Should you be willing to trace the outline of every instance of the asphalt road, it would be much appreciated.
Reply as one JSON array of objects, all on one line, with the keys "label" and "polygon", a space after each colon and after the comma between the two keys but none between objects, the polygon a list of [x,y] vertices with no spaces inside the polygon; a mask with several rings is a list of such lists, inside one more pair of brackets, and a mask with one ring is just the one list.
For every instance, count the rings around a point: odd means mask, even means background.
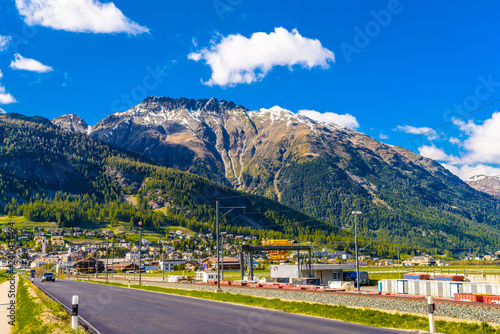
[{"label": "asphalt road", "polygon": [[264,309],[173,295],[66,280],[59,280],[41,283],[39,279],[35,279],[35,283],[40,286],[70,308],[73,295],[79,295],[79,314],[103,334],[114,333],[126,334],[167,333],[244,333],[248,334],[255,333],[339,333],[352,334],[357,333],[384,334],[405,333],[397,331],[314,317],[292,314]]}]

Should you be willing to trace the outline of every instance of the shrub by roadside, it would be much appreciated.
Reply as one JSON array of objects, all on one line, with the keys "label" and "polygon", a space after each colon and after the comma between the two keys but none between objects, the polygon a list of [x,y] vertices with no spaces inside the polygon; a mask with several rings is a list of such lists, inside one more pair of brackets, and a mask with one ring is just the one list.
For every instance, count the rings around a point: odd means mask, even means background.
[{"label": "shrub by roadside", "polygon": [[9,278],[10,280],[11,275],[7,275],[6,272],[6,270],[2,270],[1,272],[0,270],[0,284],[8,280]]}]

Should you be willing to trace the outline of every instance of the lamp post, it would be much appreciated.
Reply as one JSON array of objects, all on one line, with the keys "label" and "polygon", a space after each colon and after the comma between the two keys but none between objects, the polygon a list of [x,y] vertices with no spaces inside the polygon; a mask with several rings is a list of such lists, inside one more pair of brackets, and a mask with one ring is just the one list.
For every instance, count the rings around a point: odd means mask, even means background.
[{"label": "lamp post", "polygon": [[362,212],[360,211],[352,211],[353,216],[354,214],[355,222],[355,227],[354,225],[355,233],[355,246],[356,266],[356,273],[357,287],[357,291],[361,290],[360,289],[359,276],[359,266],[358,253],[357,234],[357,215],[362,214]]},{"label": "lamp post", "polygon": [[106,282],[108,282],[108,266],[109,250],[109,246],[108,237],[106,237]]},{"label": "lamp post", "polygon": [[141,285],[141,267],[142,267],[141,263],[142,253],[141,255],[142,249],[142,222],[139,222],[138,224],[140,228],[139,248],[139,285]]},{"label": "lamp post", "polygon": [[98,260],[97,256],[98,256],[97,250],[96,249],[95,260],[95,277],[97,280],[98,276]]},{"label": "lamp post", "polygon": [[222,232],[220,233],[221,235],[222,253],[221,262],[221,280],[225,279],[224,278],[224,245],[224,235],[228,232]]},{"label": "lamp post", "polygon": [[[216,235],[217,267],[217,287],[216,292],[222,292],[221,288],[220,287],[220,253],[219,234],[219,201],[220,200],[216,199]],[[241,209],[245,210],[247,208],[242,206],[240,207],[220,207],[226,209],[230,209],[230,210],[220,217],[221,218],[223,217],[235,209]]]},{"label": "lamp post", "polygon": [[163,245],[161,245],[161,241],[159,241],[160,248],[160,252],[162,256],[162,282],[164,282],[164,271],[165,267],[164,258]]},{"label": "lamp post", "polygon": [[[114,261],[114,252],[115,248],[113,247],[111,250],[111,255],[112,259],[111,264],[112,268],[114,268],[113,267]],[[112,280],[113,278],[113,273],[114,269],[113,269],[112,270],[111,275]]]}]

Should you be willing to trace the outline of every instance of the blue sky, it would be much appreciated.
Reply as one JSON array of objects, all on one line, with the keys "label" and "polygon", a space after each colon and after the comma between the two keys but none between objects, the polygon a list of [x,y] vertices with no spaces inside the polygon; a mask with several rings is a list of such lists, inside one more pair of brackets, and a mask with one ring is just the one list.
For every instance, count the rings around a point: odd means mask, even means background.
[{"label": "blue sky", "polygon": [[[395,145],[500,98],[500,42],[498,37],[500,4],[496,1],[484,1],[479,5],[466,1],[425,2],[421,1],[273,1],[226,0],[204,1],[117,0],[113,2],[90,0],[3,0],[0,5],[0,110],[53,118],[66,113],[75,113],[92,125],[112,113],[130,108],[148,95],[232,100],[251,109],[269,108],[275,105],[322,120],[339,122],[389,144]],[[476,174],[500,175],[500,125],[499,102],[432,132],[401,144],[407,148],[439,161],[463,178]]]}]

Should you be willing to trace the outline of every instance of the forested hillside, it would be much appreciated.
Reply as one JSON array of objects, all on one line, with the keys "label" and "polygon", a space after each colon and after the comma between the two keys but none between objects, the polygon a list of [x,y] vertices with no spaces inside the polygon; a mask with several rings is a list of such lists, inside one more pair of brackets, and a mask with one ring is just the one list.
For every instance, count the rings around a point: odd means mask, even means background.
[{"label": "forested hillside", "polygon": [[[478,247],[484,251],[492,252],[500,247],[500,200],[474,190],[435,161],[420,156],[404,148],[385,144],[355,130],[329,123],[320,122],[276,106],[269,109],[251,110],[230,101],[220,101],[215,98],[201,100],[150,96],[136,106],[124,112],[112,114],[86,130],[89,136],[144,155],[163,166],[191,172],[239,190],[273,199],[327,222],[343,230],[352,229],[353,218],[351,212],[357,210],[364,212],[360,219],[360,229],[365,237],[384,242],[395,242],[432,248],[453,249],[457,251]],[[53,121],[63,128],[70,129],[72,125],[59,118]]]},{"label": "forested hillside", "polygon": [[[141,220],[148,229],[171,225],[182,225],[199,232],[214,231],[215,211],[215,199],[220,198],[220,206],[246,206],[245,212],[235,212],[221,219],[221,229],[229,232],[260,235],[266,237],[298,239],[306,241],[321,235],[321,240],[332,245],[340,238],[350,241],[351,235],[330,224],[263,197],[235,191],[195,175],[155,165],[134,153],[115,148],[81,134],[63,131],[43,118],[30,118],[19,115],[0,115],[0,158],[2,162],[0,170],[0,210],[7,215],[23,216],[34,221],[55,221],[61,226],[73,226],[87,223],[112,224],[118,221],[125,221],[134,224]],[[129,204],[124,197],[136,197],[137,205]]]},{"label": "forested hillside", "polygon": [[[498,245],[499,233],[495,226],[497,221],[489,207],[481,206],[481,199],[472,201],[466,211],[459,207],[445,206],[433,192],[446,195],[451,202],[454,198],[453,189],[440,188],[429,182],[426,192],[414,186],[408,181],[382,176],[378,179],[365,179],[376,187],[378,194],[374,197],[371,188],[356,182],[342,169],[328,161],[319,158],[283,168],[276,183],[283,204],[267,198],[242,192],[217,184],[202,177],[158,165],[136,153],[113,147],[83,134],[64,131],[44,119],[9,114],[0,116],[0,210],[7,215],[23,216],[34,221],[56,221],[61,227],[91,223],[104,226],[122,221],[134,224],[141,220],[147,228],[156,229],[166,226],[185,226],[197,232],[214,232],[215,202],[219,198],[221,206],[245,206],[247,210],[235,210],[221,219],[221,229],[231,233],[318,242],[335,249],[347,249],[352,247],[353,209],[362,211],[358,223],[364,245],[372,241],[371,247],[380,255],[394,254],[397,244],[405,245],[406,250],[445,249],[456,251],[467,248],[495,249]],[[386,191],[384,182],[406,184],[396,198],[393,192]],[[469,212],[477,212],[477,216],[471,217]],[[229,210],[221,208],[221,215]]]}]

